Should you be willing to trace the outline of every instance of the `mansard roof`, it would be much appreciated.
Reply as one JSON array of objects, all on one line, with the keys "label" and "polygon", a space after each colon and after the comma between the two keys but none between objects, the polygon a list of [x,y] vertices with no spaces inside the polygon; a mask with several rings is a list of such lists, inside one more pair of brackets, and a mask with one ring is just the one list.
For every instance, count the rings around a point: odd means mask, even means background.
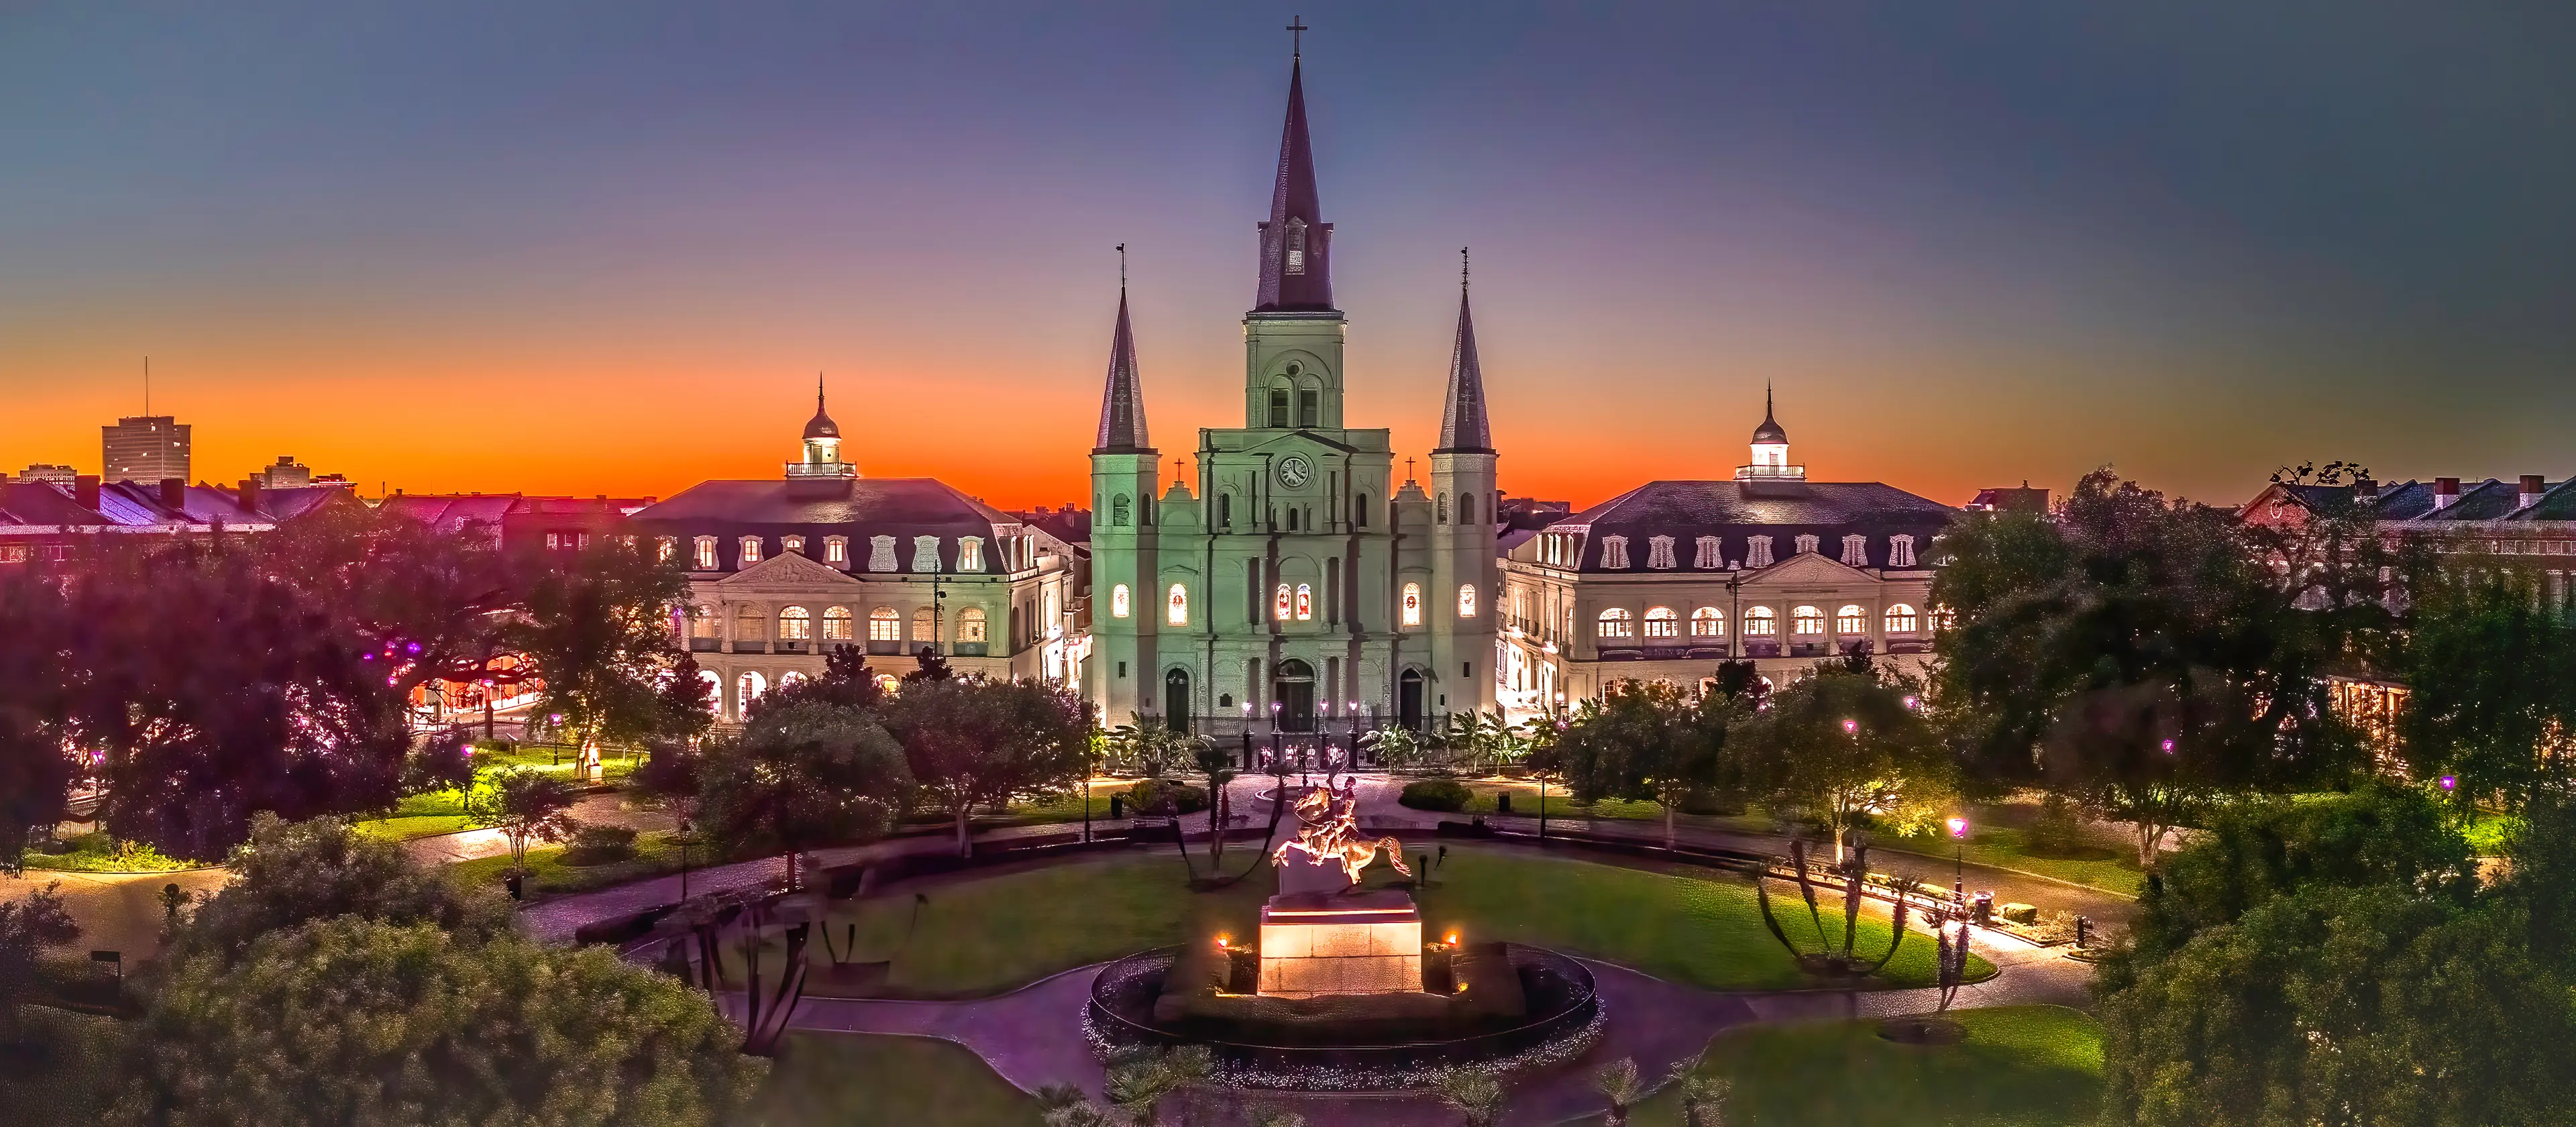
[{"label": "mansard roof", "polygon": [[834,525],[948,535],[989,535],[994,524],[1019,525],[1020,519],[975,499],[933,478],[872,478],[830,483],[837,487],[818,491],[813,483],[778,480],[710,480],[633,514],[634,522],[677,529],[681,526],[717,526],[748,531],[761,526],[777,527]]},{"label": "mansard roof", "polygon": [[[1586,531],[1581,571],[1645,571],[1648,544],[1655,535],[1672,536],[1682,570],[1688,570],[1700,536],[1717,536],[1725,561],[1740,562],[1747,557],[1748,537],[1771,536],[1774,560],[1790,559],[1797,534],[1817,535],[1821,554],[1839,558],[1843,535],[1859,534],[1867,538],[1866,554],[1872,566],[1888,566],[1891,535],[1913,535],[1917,559],[1929,559],[1932,538],[1960,515],[1949,506],[1881,483],[1853,483],[1710,480],[1653,481],[1572,516],[1544,531]],[[1608,536],[1626,537],[1630,568],[1600,568],[1602,540]]]}]

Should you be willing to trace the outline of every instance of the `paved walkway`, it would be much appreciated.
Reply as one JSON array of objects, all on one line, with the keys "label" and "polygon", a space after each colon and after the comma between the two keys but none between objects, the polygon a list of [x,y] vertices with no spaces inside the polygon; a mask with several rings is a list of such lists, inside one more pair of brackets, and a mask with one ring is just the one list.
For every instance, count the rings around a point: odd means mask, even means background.
[{"label": "paved walkway", "polygon": [[[503,855],[509,851],[506,837],[499,829],[473,829],[412,839],[403,843],[406,850],[424,863],[439,864]],[[567,812],[580,824],[622,825],[639,831],[664,832],[675,828],[675,820],[663,812],[629,806],[619,791],[582,795]]]},{"label": "paved walkway", "polygon": [[67,909],[83,931],[76,943],[77,950],[116,950],[122,952],[127,968],[159,952],[165,912],[160,899],[164,886],[175,883],[192,896],[219,888],[232,878],[228,868],[208,868],[172,873],[107,874],[25,870],[23,877],[0,876],[0,900],[14,900],[58,881]]}]

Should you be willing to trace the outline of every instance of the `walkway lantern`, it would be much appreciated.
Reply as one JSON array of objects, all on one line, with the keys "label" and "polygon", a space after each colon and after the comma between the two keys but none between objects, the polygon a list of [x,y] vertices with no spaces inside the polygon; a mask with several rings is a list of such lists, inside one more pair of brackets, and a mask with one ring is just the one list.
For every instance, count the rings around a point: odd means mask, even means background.
[{"label": "walkway lantern", "polygon": [[1963,871],[1964,867],[1964,840],[1967,835],[1969,823],[1964,817],[1953,816],[1947,820],[1947,825],[1954,842],[1954,897],[1963,895],[1964,891]]}]

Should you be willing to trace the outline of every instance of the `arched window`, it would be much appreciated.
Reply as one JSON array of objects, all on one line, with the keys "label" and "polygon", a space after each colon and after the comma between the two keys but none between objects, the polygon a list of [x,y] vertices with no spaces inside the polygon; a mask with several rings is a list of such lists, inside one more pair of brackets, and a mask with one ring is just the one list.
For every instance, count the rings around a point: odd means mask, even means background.
[{"label": "arched window", "polygon": [[762,539],[755,536],[743,536],[738,541],[739,554],[738,559],[738,566],[747,566],[758,563],[762,558]]},{"label": "arched window", "polygon": [[1353,523],[1358,527],[1364,528],[1368,526],[1369,499],[1366,493],[1357,493],[1353,508]]},{"label": "arched window", "polygon": [[900,619],[894,608],[881,606],[873,609],[869,618],[868,639],[873,642],[900,642]]},{"label": "arched window", "polygon": [[1450,499],[1448,493],[1444,492],[1437,495],[1436,506],[1436,522],[1444,524],[1449,523],[1450,517]]},{"label": "arched window", "polygon": [[741,674],[738,680],[738,690],[739,706],[746,711],[765,691],[767,687],[766,679],[759,672],[747,672]]},{"label": "arched window", "polygon": [[981,607],[968,607],[961,610],[957,627],[957,642],[982,644],[987,641],[987,614]]},{"label": "arched window", "polygon": [[1625,639],[1633,636],[1633,624],[1629,610],[1614,607],[1603,610],[1597,618],[1597,637],[1604,639]]},{"label": "arched window", "polygon": [[1231,528],[1231,512],[1232,506],[1230,493],[1219,493],[1216,514],[1216,525],[1221,528]]},{"label": "arched window", "polygon": [[1792,612],[1792,635],[1804,637],[1823,635],[1825,628],[1824,615],[1818,607],[1803,605],[1795,608]]},{"label": "arched window", "polygon": [[1679,635],[1679,620],[1675,611],[1670,607],[1657,606],[1649,609],[1644,616],[1644,635],[1649,638],[1673,638]]},{"label": "arched window", "polygon": [[750,606],[742,606],[737,614],[735,637],[737,641],[758,641],[764,637],[764,615],[758,608]]},{"label": "arched window", "polygon": [[1907,604],[1897,603],[1887,607],[1884,613],[1885,625],[1885,632],[1889,634],[1911,634],[1916,632],[1918,620],[1916,609]]},{"label": "arched window", "polygon": [[701,604],[692,608],[689,615],[690,637],[710,640],[717,636],[720,625],[716,610],[713,606]]},{"label": "arched window", "polygon": [[1472,583],[1459,586],[1457,597],[1457,609],[1459,618],[1474,618],[1477,613],[1477,589]]},{"label": "arched window", "polygon": [[1691,635],[1696,638],[1717,638],[1724,636],[1724,621],[1723,614],[1718,608],[1711,606],[1702,606],[1694,610],[1691,615]]},{"label": "arched window", "polygon": [[[802,536],[789,535],[782,537],[782,549],[784,553],[802,554],[804,550],[804,540]],[[784,677],[782,677],[782,687],[784,684]]]},{"label": "arched window", "polygon": [[1475,499],[1473,493],[1460,493],[1458,509],[1459,515],[1458,524],[1471,526],[1477,523],[1476,516]]},{"label": "arched window", "polygon": [[1947,631],[1955,628],[1955,615],[1949,608],[1937,606],[1931,609],[1930,615],[1932,626],[1937,631]]},{"label": "arched window", "polygon": [[1124,584],[1113,585],[1111,600],[1111,612],[1113,617],[1122,619],[1130,616],[1131,606],[1131,595],[1130,588]]},{"label": "arched window", "polygon": [[1292,588],[1287,583],[1277,584],[1274,595],[1274,619],[1278,621],[1289,621],[1293,615]]},{"label": "arched window", "polygon": [[697,571],[714,571],[719,566],[717,554],[717,539],[712,536],[699,536],[694,538],[694,565]]},{"label": "arched window", "polygon": [[1111,526],[1116,527],[1127,527],[1130,523],[1130,500],[1125,494],[1118,494],[1112,498]]},{"label": "arched window", "polygon": [[777,688],[781,690],[789,689],[808,680],[803,673],[794,671],[789,671],[781,674],[778,681]]},{"label": "arched window", "polygon": [[911,641],[918,643],[933,643],[937,642],[938,621],[936,613],[931,607],[922,607],[915,611],[912,620]]},{"label": "arched window", "polygon": [[1401,604],[1401,624],[1405,626],[1419,626],[1422,622],[1421,590],[1418,583],[1406,583],[1402,589]]},{"label": "arched window", "polygon": [[1189,621],[1188,599],[1185,584],[1175,583],[1170,586],[1167,598],[1167,624],[1174,626],[1186,626]]},{"label": "arched window", "polygon": [[1866,633],[1868,627],[1866,610],[1858,605],[1844,605],[1837,610],[1835,626],[1837,635],[1857,635]]},{"label": "arched window", "polygon": [[1292,506],[1288,509],[1287,524],[1287,530],[1291,532],[1299,531],[1300,523],[1300,511],[1298,507]]},{"label": "arched window", "polygon": [[1757,606],[1748,609],[1744,614],[1743,634],[1747,637],[1767,638],[1776,635],[1776,617],[1770,607]]},{"label": "arched window", "polygon": [[791,606],[780,612],[777,638],[783,641],[802,641],[811,638],[811,622],[809,612],[802,606]]},{"label": "arched window", "polygon": [[1295,587],[1294,606],[1295,619],[1301,621],[1311,620],[1313,616],[1313,601],[1311,585],[1300,583]]},{"label": "arched window", "polygon": [[823,638],[828,641],[849,641],[852,637],[852,613],[845,607],[835,606],[827,609],[823,617]]}]

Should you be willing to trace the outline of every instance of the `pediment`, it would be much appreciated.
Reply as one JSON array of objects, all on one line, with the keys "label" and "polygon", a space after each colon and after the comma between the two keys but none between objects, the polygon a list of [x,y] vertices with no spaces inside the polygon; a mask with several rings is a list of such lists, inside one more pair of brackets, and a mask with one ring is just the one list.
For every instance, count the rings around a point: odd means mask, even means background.
[{"label": "pediment", "polygon": [[1300,429],[1286,432],[1242,448],[1242,453],[1282,453],[1298,449],[1310,449],[1316,451],[1348,454],[1357,452],[1357,448],[1325,437],[1312,431]]},{"label": "pediment", "polygon": [[851,576],[799,553],[790,552],[774,556],[718,581],[717,586],[730,589],[762,590],[791,588],[800,591],[809,591],[819,587],[830,589],[860,589],[864,584]]},{"label": "pediment", "polygon": [[1815,585],[1854,582],[1875,582],[1877,577],[1868,572],[1852,567],[1822,553],[1806,553],[1793,556],[1770,567],[1746,574],[1741,583],[1747,590],[1783,586],[1807,587]]}]

